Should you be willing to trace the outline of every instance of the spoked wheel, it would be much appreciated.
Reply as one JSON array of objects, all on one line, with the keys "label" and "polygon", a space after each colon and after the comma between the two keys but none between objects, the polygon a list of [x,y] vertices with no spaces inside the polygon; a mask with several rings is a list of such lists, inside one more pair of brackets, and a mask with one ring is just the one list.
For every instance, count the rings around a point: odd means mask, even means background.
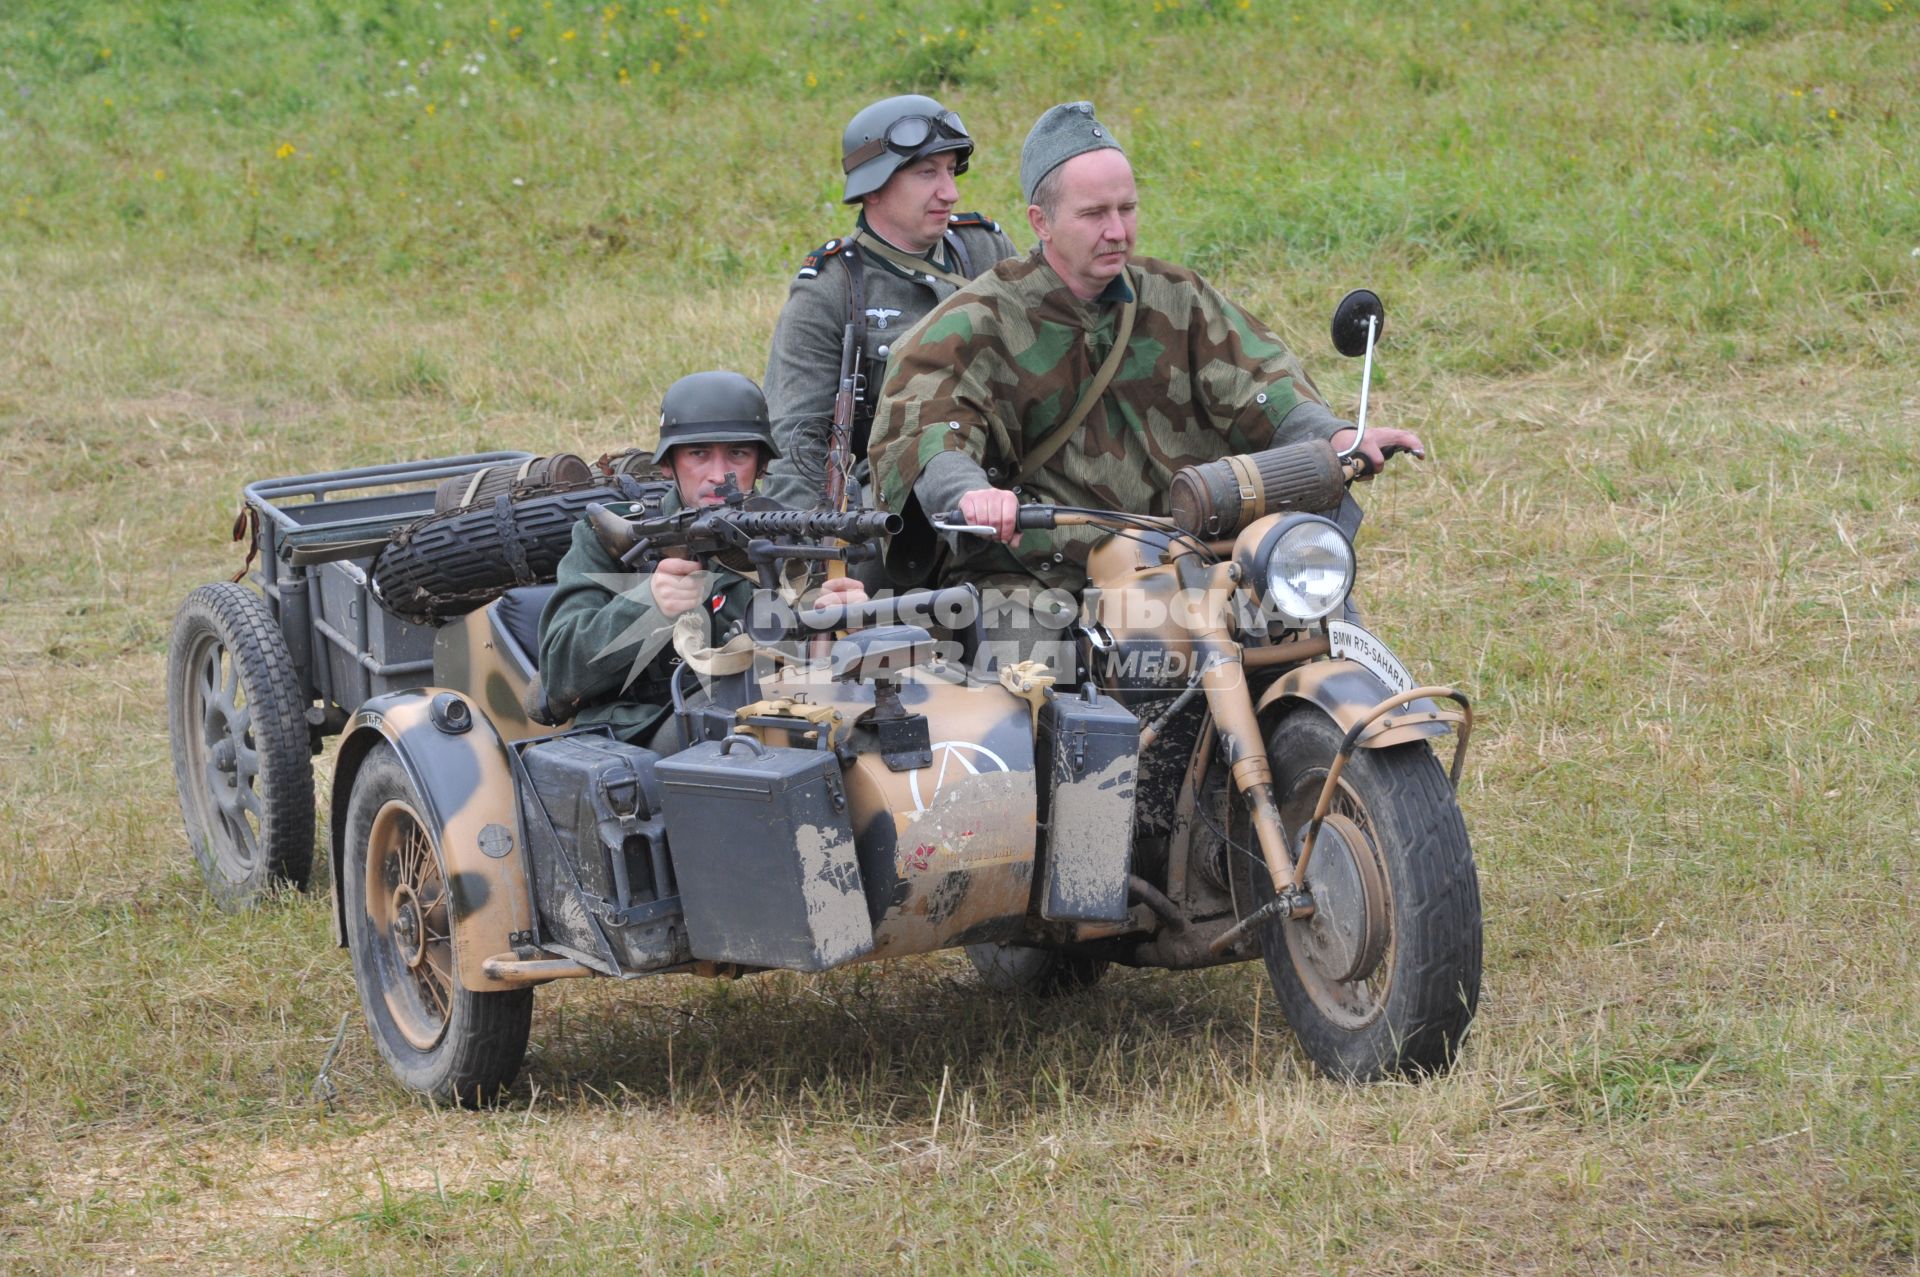
[{"label": "spoked wheel", "polygon": [[1107,961],[1065,951],[999,943],[965,945],[965,951],[985,986],[997,993],[1045,998],[1061,995],[1092,986],[1102,977],[1108,966]]},{"label": "spoked wheel", "polygon": [[412,784],[389,745],[374,747],[355,776],[348,809],[343,875],[351,952],[363,1008],[377,1047],[403,1085],[437,1100],[475,1107],[494,1102],[517,1073],[524,1055],[531,1024],[532,989],[477,993],[462,987],[456,964],[450,894],[434,836]]},{"label": "spoked wheel", "polygon": [[202,586],[190,594],[177,615],[169,650],[168,701],[173,763],[187,836],[210,893],[224,909],[246,909],[284,885],[306,888],[311,880],[314,834],[313,773],[305,707],[283,636],[261,598],[241,585],[226,582]]},{"label": "spoked wheel", "polygon": [[[1476,1009],[1481,975],[1482,923],[1478,883],[1470,845],[1453,792],[1436,758],[1423,743],[1356,751],[1343,771],[1308,868],[1307,885],[1316,905],[1311,917],[1271,921],[1260,933],[1263,956],[1278,999],[1304,1050],[1321,1070],[1336,1077],[1364,1081],[1442,1071],[1451,1065]],[[1301,711],[1283,718],[1268,740],[1277,803],[1295,855],[1342,738],[1341,730],[1317,712]],[[1243,914],[1273,898],[1264,865],[1248,865],[1243,880],[1251,890]],[[1245,816],[1237,811],[1238,841],[1253,846]]]}]

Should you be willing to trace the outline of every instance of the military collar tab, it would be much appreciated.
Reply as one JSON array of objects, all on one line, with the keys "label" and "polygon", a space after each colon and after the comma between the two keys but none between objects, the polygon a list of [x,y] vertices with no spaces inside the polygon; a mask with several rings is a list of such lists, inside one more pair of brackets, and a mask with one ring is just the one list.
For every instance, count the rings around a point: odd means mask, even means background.
[{"label": "military collar tab", "polygon": [[996,233],[1001,231],[1001,224],[976,211],[951,214],[949,225],[950,230],[965,228],[981,228]]}]

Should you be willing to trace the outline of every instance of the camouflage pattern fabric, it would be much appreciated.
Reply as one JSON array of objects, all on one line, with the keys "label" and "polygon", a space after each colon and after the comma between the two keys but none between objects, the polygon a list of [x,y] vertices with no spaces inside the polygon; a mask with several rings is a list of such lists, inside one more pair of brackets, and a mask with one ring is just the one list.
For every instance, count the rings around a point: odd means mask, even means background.
[{"label": "camouflage pattern fabric", "polygon": [[[1022,501],[1165,514],[1169,481],[1181,467],[1312,438],[1329,438],[1345,424],[1330,412],[1298,362],[1276,335],[1189,270],[1153,259],[1136,258],[1100,299],[1089,302],[1075,297],[1038,251],[1001,264],[949,298],[894,346],[870,448],[876,506],[904,514],[927,463],[947,452],[961,452],[996,486],[1008,487],[1026,455],[1064,421],[1114,342],[1118,313],[1130,287],[1138,299],[1135,327],[1115,378],[1073,437],[1018,489]],[[1012,547],[972,540],[941,569],[944,581],[979,580],[1013,573],[1077,593],[1085,586],[1085,562],[1098,528],[1025,531]]]},{"label": "camouflage pattern fabric", "polygon": [[[776,326],[763,385],[781,458],[772,462],[760,485],[760,491],[794,509],[815,509],[824,497],[826,459],[845,327],[849,319],[849,271],[834,255],[844,250],[843,241],[835,240],[833,250],[810,255],[794,280]],[[926,275],[910,275],[872,253],[862,252],[865,331],[860,367],[866,379],[865,402],[857,416],[870,415],[892,344],[956,289],[954,285]],[[1017,251],[997,224],[973,214],[961,214],[947,239],[958,242],[975,276]],[[936,247],[933,264],[958,273],[962,257],[951,242]]]},{"label": "camouflage pattern fabric", "polygon": [[[539,668],[548,703],[557,714],[572,713],[573,726],[607,724],[620,739],[643,745],[668,712],[667,682],[678,659],[673,644],[676,621],[662,616],[651,595],[651,575],[624,566],[605,548],[584,519],[574,525],[571,546],[557,569],[557,586],[541,615]],[[749,610],[755,583],[725,570],[711,573],[705,588],[706,606],[679,618],[682,622],[704,613],[709,644],[715,643]],[[660,512],[670,514],[682,508],[677,493],[667,495]]]}]

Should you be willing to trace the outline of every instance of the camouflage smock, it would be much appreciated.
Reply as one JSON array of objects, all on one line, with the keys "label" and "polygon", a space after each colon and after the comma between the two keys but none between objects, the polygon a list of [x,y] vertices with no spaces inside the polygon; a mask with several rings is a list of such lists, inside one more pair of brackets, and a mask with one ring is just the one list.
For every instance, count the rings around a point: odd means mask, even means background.
[{"label": "camouflage smock", "polygon": [[[677,622],[662,615],[652,597],[651,574],[625,567],[600,542],[586,519],[575,523],[570,547],[557,568],[556,587],[540,618],[539,667],[548,705],[556,715],[572,714],[572,726],[607,725],[623,740],[640,744],[668,713],[668,680],[680,659],[671,640]],[[713,643],[749,610],[755,582],[722,569],[711,574],[705,588],[709,644]],[[675,492],[664,497],[659,513],[671,514],[683,508]]]},{"label": "camouflage smock", "polygon": [[[928,274],[910,274],[866,248],[852,249],[836,238],[808,255],[792,285],[776,325],[763,384],[780,457],[770,464],[759,491],[795,509],[814,509],[824,498],[826,464],[844,333],[850,318],[851,267],[842,257],[851,250],[861,254],[864,333],[860,364],[866,402],[856,411],[856,434],[871,412],[891,344],[955,290],[956,285]],[[998,224],[976,213],[963,213],[928,257],[932,265],[949,272],[973,278],[1017,251]],[[863,217],[856,224],[863,233],[872,234]]]},{"label": "camouflage smock", "polygon": [[[1329,411],[1297,360],[1276,335],[1189,270],[1158,260],[1137,257],[1097,300],[1077,299],[1036,248],[1032,255],[1004,262],[952,296],[894,346],[870,450],[878,507],[905,514],[927,466],[944,453],[960,452],[972,466],[941,465],[946,481],[920,488],[947,509],[967,487],[1010,486],[1028,451],[1039,446],[1072,412],[1079,394],[1112,349],[1119,313],[1130,292],[1139,299],[1128,349],[1109,386],[1071,439],[1017,489],[1023,502],[1085,506],[1165,515],[1169,481],[1181,467],[1312,438],[1329,438],[1345,425]],[[1096,528],[1024,531],[1012,547],[967,538],[942,569],[942,579],[980,582],[1020,575],[1077,593],[1084,587],[1087,552],[1104,533]]]}]

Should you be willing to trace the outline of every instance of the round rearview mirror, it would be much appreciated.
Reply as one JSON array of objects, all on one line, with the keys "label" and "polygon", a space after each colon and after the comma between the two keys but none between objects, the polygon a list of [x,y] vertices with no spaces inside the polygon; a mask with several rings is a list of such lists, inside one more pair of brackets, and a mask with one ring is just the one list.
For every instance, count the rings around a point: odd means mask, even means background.
[{"label": "round rearview mirror", "polygon": [[1360,357],[1367,351],[1369,320],[1373,320],[1373,339],[1376,347],[1384,330],[1384,308],[1378,296],[1369,289],[1352,290],[1336,307],[1331,328],[1333,345],[1340,354],[1350,357]]}]

